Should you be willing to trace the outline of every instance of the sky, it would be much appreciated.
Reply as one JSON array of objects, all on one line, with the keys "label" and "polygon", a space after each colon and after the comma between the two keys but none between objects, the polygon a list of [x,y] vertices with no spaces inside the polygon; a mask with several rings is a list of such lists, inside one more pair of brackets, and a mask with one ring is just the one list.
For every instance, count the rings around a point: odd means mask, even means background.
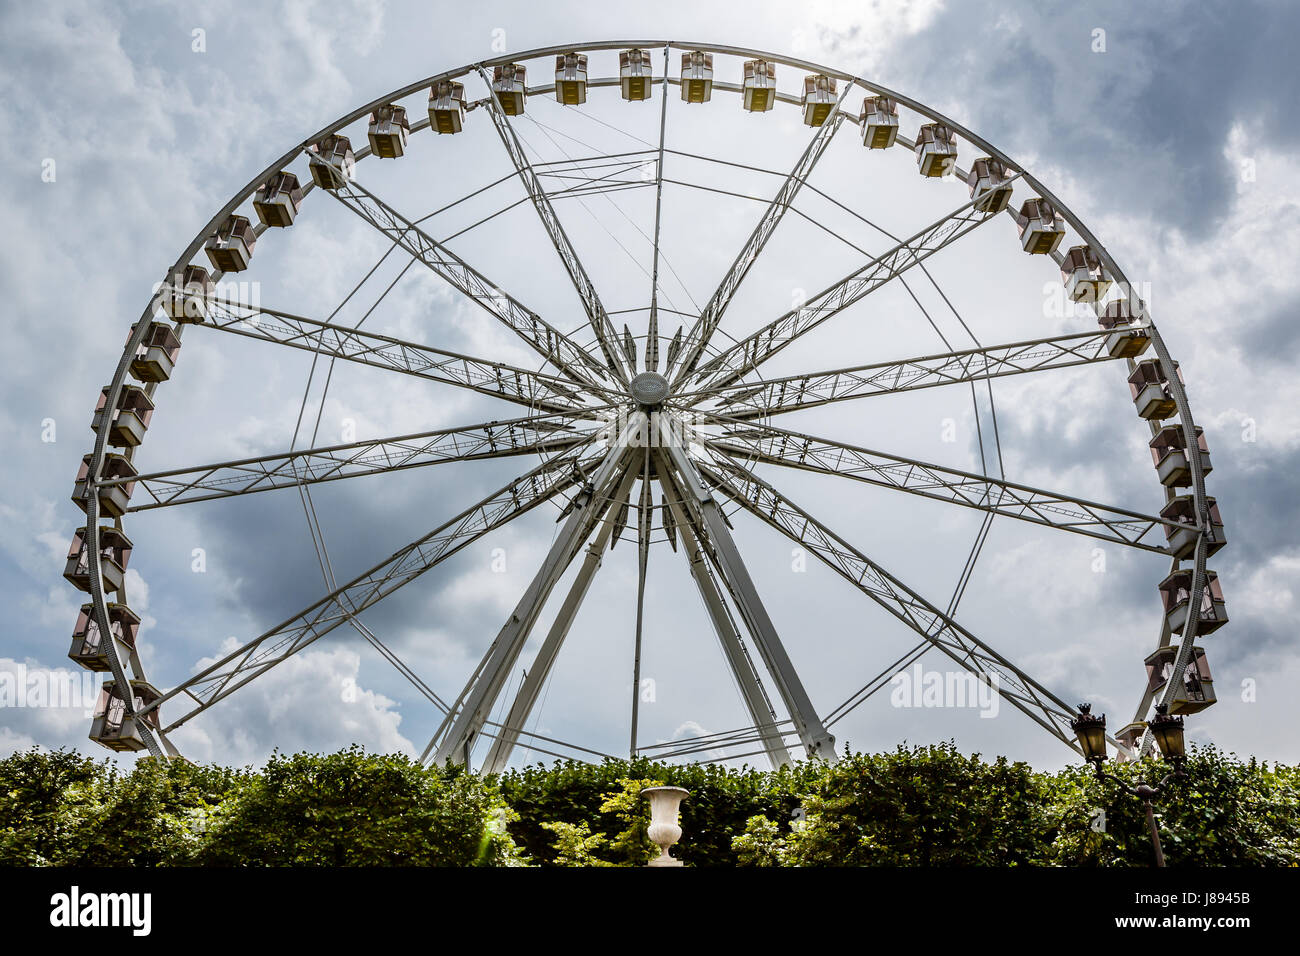
[{"label": "sky", "polygon": [[[0,261],[9,362],[0,383],[0,435],[8,448],[0,510],[0,593],[6,601],[0,675],[73,669],[65,654],[81,595],[60,577],[67,544],[83,516],[69,499],[97,393],[110,379],[126,335],[168,267],[229,197],[292,145],[385,92],[492,55],[583,41],[681,39],[784,53],[870,78],[952,117],[1031,170],[1091,228],[1142,292],[1183,375],[1215,464],[1207,486],[1223,510],[1229,545],[1211,561],[1226,594],[1231,623],[1205,640],[1220,702],[1188,720],[1189,737],[1245,755],[1297,762],[1300,389],[1296,379],[1299,75],[1286,66],[1300,11],[1284,3],[751,3],[742,19],[726,6],[665,2],[637,9],[574,3],[80,3],[67,0],[0,11],[0,208],[7,226]],[[1163,500],[1118,363],[999,380],[995,383],[996,441],[986,391],[957,386],[863,400],[782,417],[780,426],[971,471],[998,463],[1012,480],[1154,514]],[[287,450],[302,414],[298,448],[471,424],[518,415],[508,403],[349,363],[313,369],[311,355],[203,329],[189,331],[136,463],[148,472]],[[962,624],[1069,702],[1088,700],[1118,728],[1131,719],[1159,633],[1161,557],[1003,518],[995,520],[955,616]],[[167,689],[327,592],[298,494],[280,491],[127,516],[135,547],[127,582],[149,680]],[[1090,329],[1088,317],[1061,309],[1060,275],[1049,260],[1024,255],[1003,216],[827,324],[771,363],[774,375],[833,368]],[[317,190],[293,227],[264,235],[244,280],[265,305],[537,370],[538,358],[429,271],[391,254],[376,231]],[[258,764],[272,752],[347,746],[419,754],[440,715],[352,629],[342,627],[177,730],[172,741],[192,759]],[[805,190],[737,294],[719,334],[742,337],[859,265],[967,200],[962,184],[922,180],[905,149],[868,153],[847,126],[831,144]],[[698,314],[781,179],[810,137],[792,105],[751,116],[722,91],[707,106],[683,105],[671,91],[664,176],[736,195],[672,184],[664,187],[660,297],[667,309]],[[558,508],[547,504],[475,544],[365,613],[364,623],[444,699],[454,698],[539,566],[557,530]],[[785,538],[744,513],[733,516],[736,540],[817,710],[829,712],[914,644],[915,635]],[[658,543],[649,563],[642,675],[653,690],[640,709],[642,746],[748,723],[681,556]],[[836,478],[764,466],[760,474],[934,603],[947,606],[979,528],[979,514]],[[609,552],[528,728],[616,755],[627,751],[636,578],[634,541]],[[512,460],[444,465],[317,486],[313,499],[337,580],[358,574],[536,463]],[[509,181],[429,218],[430,231],[553,324],[582,338],[579,301],[527,202],[516,184]],[[868,751],[950,739],[963,749],[1059,768],[1074,754],[1014,709],[896,706],[887,688],[831,728],[841,744]],[[558,201],[558,211],[608,310],[642,333],[649,296],[653,189]],[[414,135],[402,161],[364,160],[361,180],[413,219],[428,215],[512,170],[485,114],[473,112],[460,136]],[[596,89],[580,110],[534,96],[516,127],[534,163],[656,145],[659,88],[647,105]],[[70,745],[98,755],[82,707],[0,706],[0,752]],[[573,575],[569,572],[506,686],[513,693]],[[614,53],[592,54],[592,76],[611,75]],[[736,82],[740,61],[720,57],[717,78]],[[782,67],[778,87],[794,92],[802,76]],[[944,674],[951,666],[932,652],[921,667]],[[421,117],[422,92],[405,101]]]}]

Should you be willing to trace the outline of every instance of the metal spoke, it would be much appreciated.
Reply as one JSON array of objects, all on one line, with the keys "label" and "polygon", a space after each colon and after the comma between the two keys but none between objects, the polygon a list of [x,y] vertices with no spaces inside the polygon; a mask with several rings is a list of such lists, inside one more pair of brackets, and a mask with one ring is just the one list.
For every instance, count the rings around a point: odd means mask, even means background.
[{"label": "metal spoke", "polygon": [[674,383],[679,384],[695,371],[698,362],[739,286],[796,197],[805,180],[810,176],[845,117],[840,108],[853,85],[846,84],[836,106],[829,112],[773,199],[684,341]]},{"label": "metal spoke", "polygon": [[706,388],[713,388],[732,383],[757,368],[791,343],[834,315],[862,299],[891,279],[924,260],[992,218],[996,213],[979,211],[974,205],[979,199],[973,199],[815,295],[804,306],[794,309],[723,351],[699,367],[694,382]]},{"label": "metal spoke", "polygon": [[[547,412],[583,411],[583,396],[567,379],[422,345],[381,334],[340,326],[264,307],[213,297],[206,299],[209,315],[204,327],[419,377],[471,390]],[[607,401],[618,395],[596,386],[593,394]]]},{"label": "metal spoke", "polygon": [[788,656],[735,544],[725,519],[715,499],[704,486],[695,466],[679,443],[667,444],[666,453],[672,464],[688,510],[706,535],[705,543],[721,571],[723,579],[758,646],[768,672],[772,676],[808,757],[835,761],[834,737],[826,731]]},{"label": "metal spoke", "polygon": [[644,618],[644,612],[653,502],[650,479],[651,471],[650,443],[646,441],[641,471],[641,494],[638,512],[638,567],[633,662],[630,738],[628,753],[628,760],[635,759],[637,751],[641,673],[641,660]]},{"label": "metal spoke", "polygon": [[391,472],[441,463],[559,452],[594,439],[598,430],[581,430],[568,412],[429,431],[410,435],[324,447],[96,482],[96,489],[133,483],[136,502],[127,509],[132,512],[290,487],[298,487],[359,476]]},{"label": "metal spoke", "polygon": [[570,379],[590,387],[597,387],[609,378],[609,371],[583,348],[468,264],[445,245],[429,235],[354,179],[350,179],[329,193],[390,240],[397,243],[408,253],[499,320]]},{"label": "metal spoke", "polygon": [[743,461],[752,460],[823,474],[840,476],[978,510],[1014,518],[1149,551],[1169,553],[1162,540],[1165,527],[1183,527],[1170,520],[996,478],[893,455],[757,423],[742,423],[719,416],[714,419],[719,425],[731,425],[717,438],[704,438],[708,446]]},{"label": "metal spoke", "polygon": [[596,461],[573,452],[553,458],[515,480],[292,617],[244,645],[166,693],[142,712],[152,710],[183,693],[197,705],[165,728],[167,732],[184,723],[425,572],[478,539],[582,480],[582,470]]},{"label": "metal spoke", "polygon": [[647,371],[657,371],[659,362],[659,334],[658,315],[660,246],[662,199],[664,179],[663,171],[666,131],[666,114],[668,101],[667,84],[669,69],[669,46],[664,47],[664,81],[661,91],[661,110],[659,143],[656,170],[656,195],[652,245],[653,251],[650,312],[648,323],[648,335],[645,348],[644,367]]},{"label": "metal spoke", "polygon": [[[701,463],[701,470],[734,502],[801,545],[945,654],[994,688],[1006,700],[1072,749],[1079,751],[1070,724],[1075,712],[1069,705],[889,573],[767,483],[742,469],[729,469],[727,474]],[[1128,750],[1112,739],[1112,743],[1127,754]]]},{"label": "metal spoke", "polygon": [[578,294],[609,369],[622,383],[627,384],[631,377],[617,345],[617,335],[592,282],[559,220],[539,179],[501,105],[486,71],[479,65],[478,71],[490,93],[488,112],[525,189],[564,266]]},{"label": "metal spoke", "polygon": [[1047,338],[987,346],[842,369],[786,376],[755,383],[741,383],[679,395],[687,407],[713,401],[717,410],[737,419],[757,418],[811,408],[839,401],[961,383],[967,383],[1020,374],[1117,360],[1107,350],[1108,339],[1117,333],[1102,329]]}]

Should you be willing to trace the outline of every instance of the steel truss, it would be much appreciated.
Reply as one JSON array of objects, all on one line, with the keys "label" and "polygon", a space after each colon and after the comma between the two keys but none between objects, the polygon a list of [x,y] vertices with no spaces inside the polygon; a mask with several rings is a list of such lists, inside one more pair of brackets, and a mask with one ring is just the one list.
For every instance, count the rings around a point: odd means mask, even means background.
[{"label": "steel truss", "polygon": [[977,638],[757,476],[740,467],[725,462],[718,471],[706,465],[701,468],[731,500],[810,551],[938,649],[993,687],[999,694],[1071,748],[1078,751],[1069,724],[1075,713],[1070,706]]},{"label": "steel truss", "polygon": [[[208,298],[209,318],[204,327],[312,352],[322,356],[381,368],[467,389],[546,412],[582,412],[581,396],[569,379],[521,369],[499,362],[466,356],[399,339],[222,298]],[[595,387],[598,394],[610,394]]]},{"label": "steel truss", "polygon": [[[836,759],[830,727],[882,682],[878,677],[834,711],[818,713],[736,545],[724,503],[771,526],[816,556],[922,638],[896,665],[933,647],[979,677],[1050,734],[1071,747],[1070,705],[956,622],[955,606],[943,612],[754,473],[759,464],[791,468],[852,480],[1149,551],[1170,553],[1162,539],[1172,522],[1132,510],[775,427],[769,417],[847,400],[1109,361],[1108,331],[1087,332],[767,379],[758,370],[786,347],[992,219],[975,198],[877,255],[806,302],[720,349],[713,344],[736,292],[788,211],[809,218],[796,204],[812,175],[843,122],[858,122],[845,101],[853,90],[887,96],[1006,165],[1013,184],[1051,202],[1119,285],[1132,288],[1103,245],[1039,181],[968,129],[906,97],[850,74],[791,58],[726,46],[665,41],[610,41],[579,46],[579,50],[663,49],[658,142],[640,150],[547,161],[529,156],[487,77],[492,67],[571,51],[564,46],[490,59],[419,81],[346,115],[281,156],[217,213],[167,274],[177,276],[204,243],[274,173],[303,162],[313,144],[356,123],[379,106],[424,93],[436,82],[478,75],[489,91],[468,108],[490,118],[512,170],[471,196],[517,178],[525,195],[448,238],[434,239],[427,221],[469,197],[411,220],[352,175],[329,192],[412,261],[420,263],[507,328],[545,362],[546,371],[534,371],[215,295],[204,295],[204,328],[399,373],[502,400],[527,410],[521,417],[122,477],[105,477],[106,429],[96,436],[86,488],[91,599],[99,633],[110,633],[100,547],[100,495],[131,486],[130,513],[292,487],[308,499],[312,484],[453,462],[537,455],[541,461],[518,478],[140,708],[128,699],[126,714],[142,719],[183,703],[181,716],[142,725],[141,740],[155,756],[177,754],[167,735],[346,622],[378,649],[444,714],[423,759],[472,763],[478,742],[490,739],[482,770],[500,772],[522,742],[539,753],[602,757],[609,754],[527,729],[607,549],[627,535],[637,541],[638,574],[630,753],[675,758],[736,759],[761,753],[776,766],[802,756]],[[709,159],[666,146],[670,51],[695,49],[754,57],[833,77],[845,87],[795,164],[783,180],[698,316],[659,306],[663,189],[698,185],[664,176],[665,156]],[[530,585],[454,701],[444,702],[359,619],[384,598],[503,525],[549,501],[560,508],[560,530]],[[746,727],[645,744],[638,742],[637,697],[647,573],[653,543],[680,548],[750,722]],[[558,200],[646,187],[656,189],[649,296],[648,317],[640,366],[663,381],[663,397],[647,400],[632,385],[639,364],[635,340],[626,325],[621,338],[557,212]],[[451,249],[455,238],[526,202],[538,216],[580,301],[582,322],[542,318]],[[1161,642],[1180,642],[1175,669],[1161,702],[1144,695],[1137,714],[1171,698],[1191,655],[1206,578],[1208,511],[1200,458],[1189,456],[1198,531],[1188,614],[1179,639],[1165,625]],[[579,567],[555,618],[500,720],[491,719],[551,594],[574,561]],[[1136,326],[1151,339],[1188,447],[1195,446],[1195,426],[1175,364],[1153,324]],[[114,408],[168,286],[166,282],[137,323],[107,392]],[[124,660],[108,640],[108,663],[115,682],[144,677],[137,653]],[[659,322],[663,313],[684,318],[661,360]],[[594,344],[581,344],[566,327],[590,328]],[[590,88],[617,87],[618,77],[593,77]],[[630,175],[653,160],[654,181]],[[738,95],[740,86],[719,80],[713,90]],[[1145,304],[1130,296],[1136,315],[1146,317]],[[798,105],[798,97],[782,91],[778,102]],[[544,84],[527,89],[531,97],[554,89]]]},{"label": "steel truss", "polygon": [[617,348],[617,335],[591,280],[566,234],[547,196],[546,191],[526,155],[523,146],[511,125],[491,85],[491,80],[480,66],[478,72],[489,91],[491,108],[488,112],[520,179],[578,294],[591,327],[596,335],[605,363],[602,373],[607,375],[612,371],[623,384],[629,383],[628,361]]},{"label": "steel truss", "polygon": [[600,429],[579,427],[581,420],[557,413],[426,432],[416,434],[291,452],[99,482],[101,489],[134,482],[137,502],[127,510],[141,511],[180,504],[396,471],[442,463],[560,452],[592,440]]},{"label": "steel truss", "polygon": [[1115,361],[1105,347],[1110,333],[1102,330],[1000,345],[987,346],[853,368],[788,376],[756,383],[707,389],[695,394],[715,403],[713,408],[737,419],[757,418],[812,408],[840,401],[1068,367],[1096,362]]},{"label": "steel truss", "polygon": [[597,388],[613,379],[612,371],[569,337],[497,286],[453,252],[356,181],[350,180],[331,194],[385,236],[511,329],[516,335],[570,379],[587,386]]},{"label": "steel truss", "polygon": [[774,197],[685,340],[675,384],[680,385],[687,376],[694,372],[703,351],[745,276],[753,265],[827,148],[844,119],[840,108],[852,87],[847,84],[835,106],[820,124],[807,147]]},{"label": "steel truss", "polygon": [[708,447],[729,455],[736,463],[762,462],[823,474],[841,476],[966,507],[989,512],[1158,553],[1168,553],[1168,545],[1157,541],[1176,522],[1058,493],[871,450],[756,423],[741,424],[720,416],[712,420],[729,426],[719,438],[707,440]]},{"label": "steel truss", "polygon": [[483,536],[584,480],[583,468],[595,462],[571,453],[545,462],[402,549],[368,571],[315,602],[307,608],[229,654],[165,694],[142,714],[182,693],[197,705],[165,728],[170,732],[256,678]]},{"label": "steel truss", "polygon": [[863,299],[884,284],[922,262],[992,218],[994,213],[978,210],[973,199],[911,237],[871,260],[859,269],[813,296],[806,304],[792,310],[718,354],[700,367],[697,381],[704,383],[704,391],[733,383],[756,369],[794,341],[845,309]]}]

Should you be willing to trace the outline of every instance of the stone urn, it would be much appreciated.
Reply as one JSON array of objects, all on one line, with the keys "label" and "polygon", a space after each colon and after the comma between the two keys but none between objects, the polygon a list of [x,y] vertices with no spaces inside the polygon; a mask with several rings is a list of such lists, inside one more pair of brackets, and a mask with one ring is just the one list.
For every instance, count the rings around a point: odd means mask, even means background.
[{"label": "stone urn", "polygon": [[641,792],[650,800],[651,821],[647,829],[648,837],[660,850],[660,855],[646,864],[651,867],[678,867],[683,866],[682,862],[673,858],[669,853],[669,848],[680,840],[682,831],[678,823],[679,806],[682,800],[689,795],[687,790],[677,787],[655,787],[646,789]]}]

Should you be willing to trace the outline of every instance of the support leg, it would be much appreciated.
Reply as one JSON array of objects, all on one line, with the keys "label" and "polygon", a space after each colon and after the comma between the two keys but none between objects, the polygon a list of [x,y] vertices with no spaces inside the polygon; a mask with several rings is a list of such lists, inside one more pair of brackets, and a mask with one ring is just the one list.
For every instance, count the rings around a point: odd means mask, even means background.
[{"label": "support leg", "polygon": [[672,462],[688,507],[706,533],[706,542],[711,548],[725,581],[748,628],[755,639],[768,671],[772,676],[808,756],[835,761],[834,739],[821,722],[781,642],[736,546],[717,502],[703,484],[696,468],[682,446],[671,442],[665,449]]}]

